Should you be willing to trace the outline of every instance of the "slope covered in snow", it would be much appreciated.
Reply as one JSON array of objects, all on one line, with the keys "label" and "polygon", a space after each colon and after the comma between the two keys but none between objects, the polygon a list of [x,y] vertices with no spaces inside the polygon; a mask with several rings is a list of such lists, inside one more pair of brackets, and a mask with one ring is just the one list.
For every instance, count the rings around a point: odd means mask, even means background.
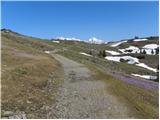
[{"label": "slope covered in snow", "polygon": [[92,56],[92,55],[82,52],[79,53],[86,56]]},{"label": "slope covered in snow", "polygon": [[142,48],[147,49],[155,49],[160,46],[156,44],[148,44],[146,45]]}]

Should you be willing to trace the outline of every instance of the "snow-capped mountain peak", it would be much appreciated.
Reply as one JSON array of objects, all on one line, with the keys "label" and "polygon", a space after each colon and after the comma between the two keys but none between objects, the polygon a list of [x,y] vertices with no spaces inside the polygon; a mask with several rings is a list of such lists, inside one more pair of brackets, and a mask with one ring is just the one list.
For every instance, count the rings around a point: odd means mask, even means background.
[{"label": "snow-capped mountain peak", "polygon": [[56,37],[56,39],[63,40],[70,40],[79,41],[83,41],[81,39],[73,38],[75,37],[70,38],[60,37]]},{"label": "snow-capped mountain peak", "polygon": [[93,37],[89,39],[88,42],[94,44],[101,44],[106,43],[104,40],[98,39],[95,37]]},{"label": "snow-capped mountain peak", "polygon": [[95,37],[89,38],[89,40],[84,40],[78,39],[74,37],[69,38],[67,37],[56,37],[56,39],[61,40],[67,40],[78,41],[82,41],[93,44],[104,44],[108,43],[103,40],[99,39]]}]

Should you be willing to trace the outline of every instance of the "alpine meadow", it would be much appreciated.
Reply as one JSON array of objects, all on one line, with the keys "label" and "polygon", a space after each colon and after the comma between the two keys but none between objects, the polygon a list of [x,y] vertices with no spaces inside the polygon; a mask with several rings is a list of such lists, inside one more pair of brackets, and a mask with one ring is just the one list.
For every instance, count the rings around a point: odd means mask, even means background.
[{"label": "alpine meadow", "polygon": [[159,44],[158,11],[159,5],[158,1],[99,1],[18,1],[2,1],[1,6],[2,10],[1,25],[1,118],[4,119],[159,119]]}]

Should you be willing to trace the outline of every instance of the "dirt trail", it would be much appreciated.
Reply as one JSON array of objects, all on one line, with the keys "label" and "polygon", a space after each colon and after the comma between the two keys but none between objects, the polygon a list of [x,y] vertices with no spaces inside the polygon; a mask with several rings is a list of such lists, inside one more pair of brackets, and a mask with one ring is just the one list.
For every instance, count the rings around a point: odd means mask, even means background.
[{"label": "dirt trail", "polygon": [[83,65],[71,60],[66,58],[62,56],[53,54],[53,57],[59,61],[62,65],[63,66],[65,75],[64,76],[64,81],[62,85],[59,89],[59,94],[57,97],[56,103],[54,103],[51,110],[48,114],[48,118],[130,118],[132,117],[128,115],[128,109],[124,104],[119,102],[116,98],[108,93],[107,94],[106,88],[106,84],[99,80],[95,80],[91,75],[90,71]]}]

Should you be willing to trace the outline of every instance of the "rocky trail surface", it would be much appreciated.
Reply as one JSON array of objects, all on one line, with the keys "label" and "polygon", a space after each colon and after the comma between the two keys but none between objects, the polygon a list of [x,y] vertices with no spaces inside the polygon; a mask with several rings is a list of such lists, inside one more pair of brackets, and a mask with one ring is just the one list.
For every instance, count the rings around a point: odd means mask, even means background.
[{"label": "rocky trail surface", "polygon": [[131,118],[128,113],[128,109],[126,105],[117,100],[116,97],[108,93],[106,89],[107,85],[102,81],[94,79],[91,75],[91,71],[88,69],[83,65],[64,57],[56,54],[52,54],[53,57],[61,63],[64,69],[64,80],[60,88],[59,89],[59,93],[57,97],[56,96],[56,101],[52,106],[50,112],[48,112],[47,118]]}]

